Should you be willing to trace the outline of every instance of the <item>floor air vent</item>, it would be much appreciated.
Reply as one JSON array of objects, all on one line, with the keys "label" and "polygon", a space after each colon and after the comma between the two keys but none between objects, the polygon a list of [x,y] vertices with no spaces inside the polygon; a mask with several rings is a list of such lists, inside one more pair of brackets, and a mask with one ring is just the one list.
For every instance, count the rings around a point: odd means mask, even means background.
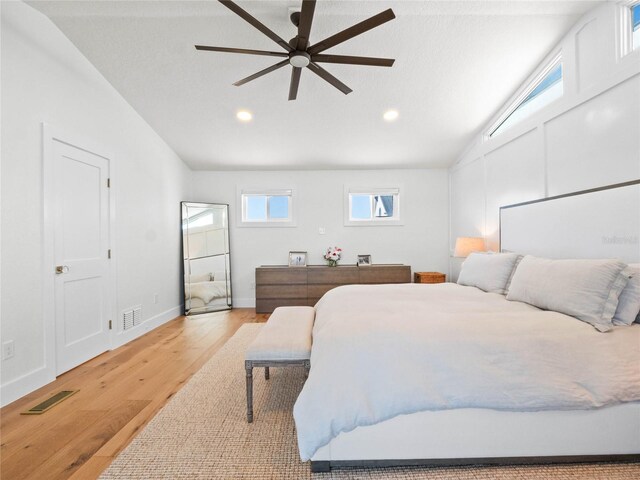
[{"label": "floor air vent", "polygon": [[61,391],[46,400],[26,411],[20,413],[23,415],[36,415],[41,414],[45,412],[61,402],[79,391],[80,390],[71,390],[67,391]]}]

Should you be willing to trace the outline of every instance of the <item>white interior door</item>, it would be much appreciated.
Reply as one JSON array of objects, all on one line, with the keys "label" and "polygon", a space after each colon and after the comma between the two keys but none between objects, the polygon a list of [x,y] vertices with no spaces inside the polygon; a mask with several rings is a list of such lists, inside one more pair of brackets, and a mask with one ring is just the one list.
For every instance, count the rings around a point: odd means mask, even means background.
[{"label": "white interior door", "polygon": [[109,253],[109,190],[107,185],[109,174],[109,160],[64,143],[53,140],[54,209],[55,304],[56,350],[56,374],[60,374],[92,358],[109,349]]}]

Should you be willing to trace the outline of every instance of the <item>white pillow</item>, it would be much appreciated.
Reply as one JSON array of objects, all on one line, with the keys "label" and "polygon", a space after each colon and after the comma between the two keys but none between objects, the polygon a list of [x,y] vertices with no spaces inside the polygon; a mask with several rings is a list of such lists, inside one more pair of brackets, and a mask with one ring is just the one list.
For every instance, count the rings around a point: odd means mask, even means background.
[{"label": "white pillow", "polygon": [[[191,298],[200,298],[206,305],[214,298],[216,291],[214,287],[215,284],[200,282],[198,283],[194,283],[189,286],[188,292]],[[187,294],[187,291],[184,292]]]},{"label": "white pillow", "polygon": [[621,273],[627,276],[629,280],[626,286],[620,295],[618,305],[612,321],[613,325],[630,325],[635,321],[640,322],[640,264],[630,264]]},{"label": "white pillow", "polygon": [[188,276],[189,282],[190,283],[195,283],[206,282],[211,281],[211,276],[210,272],[205,274],[193,274]]},{"label": "white pillow", "polygon": [[585,259],[567,260],[555,260],[525,256],[519,264],[513,276],[506,300],[521,301],[546,310],[551,310],[573,316],[592,325],[599,331],[606,331],[612,328],[612,319],[618,303],[618,297],[628,282],[628,278],[620,273],[627,266],[618,260],[589,260]]},{"label": "white pillow", "polygon": [[480,289],[488,292],[504,294],[505,293],[513,271],[517,263],[522,257],[514,253],[471,253],[464,262],[457,283],[461,285],[474,286]]}]

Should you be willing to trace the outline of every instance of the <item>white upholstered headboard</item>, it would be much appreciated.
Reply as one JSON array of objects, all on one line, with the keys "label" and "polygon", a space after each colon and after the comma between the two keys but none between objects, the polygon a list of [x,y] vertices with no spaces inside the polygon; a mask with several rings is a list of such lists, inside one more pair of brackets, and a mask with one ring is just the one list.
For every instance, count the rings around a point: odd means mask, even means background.
[{"label": "white upholstered headboard", "polygon": [[640,180],[619,184],[513,205],[500,207],[500,250],[551,258],[617,258],[627,263],[640,263]]}]

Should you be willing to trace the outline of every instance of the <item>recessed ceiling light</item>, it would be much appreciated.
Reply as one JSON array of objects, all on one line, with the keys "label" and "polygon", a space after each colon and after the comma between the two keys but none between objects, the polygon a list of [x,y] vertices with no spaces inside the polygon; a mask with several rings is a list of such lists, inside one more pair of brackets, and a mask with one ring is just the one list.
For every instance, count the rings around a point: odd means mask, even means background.
[{"label": "recessed ceiling light", "polygon": [[236,115],[237,119],[243,122],[247,122],[251,121],[253,116],[251,112],[244,110],[239,110]]},{"label": "recessed ceiling light", "polygon": [[399,114],[397,110],[395,110],[391,109],[386,111],[383,116],[384,120],[389,122],[394,121],[398,118]]}]

